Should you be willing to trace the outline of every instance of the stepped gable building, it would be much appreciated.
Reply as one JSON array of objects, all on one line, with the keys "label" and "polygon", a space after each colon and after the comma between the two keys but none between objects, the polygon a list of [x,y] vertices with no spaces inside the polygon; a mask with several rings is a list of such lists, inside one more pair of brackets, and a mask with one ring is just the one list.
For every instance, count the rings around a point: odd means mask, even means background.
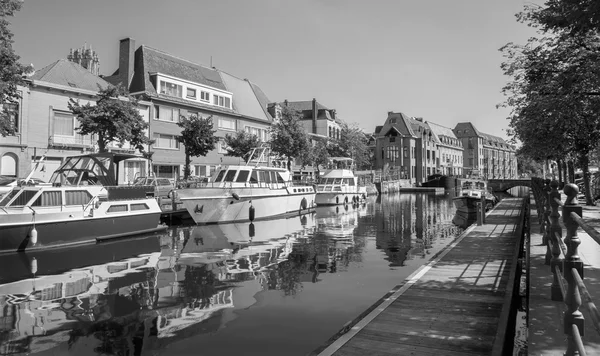
[{"label": "stepped gable building", "polygon": [[477,130],[473,124],[469,122],[457,123],[453,131],[457,138],[461,140],[464,148],[463,155],[464,175],[477,176],[489,179],[508,178],[517,178],[517,168],[516,151],[515,147],[507,143],[506,141],[499,137],[483,133]]},{"label": "stepped gable building", "polygon": [[426,123],[433,134],[437,145],[437,153],[438,157],[436,163],[436,173],[451,176],[458,176],[462,175],[462,167],[463,151],[462,142],[457,138],[452,129],[427,121]]},{"label": "stepped gable building", "polygon": [[[103,78],[113,84],[121,84],[129,89],[130,93],[150,102],[150,138],[156,140],[150,149],[153,154],[153,169],[156,175],[175,179],[182,176],[185,158],[184,147],[176,140],[182,129],[177,124],[181,116],[192,116],[211,117],[218,136],[223,139],[226,134],[233,134],[241,129],[255,134],[264,141],[268,141],[268,130],[273,119],[267,110],[268,98],[258,86],[246,79],[242,79],[218,69],[207,67],[159,50],[143,45],[136,48],[134,39],[126,38],[120,41],[119,54],[119,67],[111,76]],[[226,157],[227,150],[222,139],[217,148],[204,157],[192,157],[192,174],[199,176],[210,176],[219,164],[238,163],[240,159],[235,157]]]},{"label": "stepped gable building", "polygon": [[[66,59],[60,59],[37,71],[26,79],[27,86],[18,88],[21,95],[18,105],[14,105],[14,121],[18,132],[13,136],[3,137],[0,141],[0,174],[22,178],[28,175],[36,163],[45,155],[45,159],[33,176],[47,181],[65,157],[93,151],[96,143],[93,137],[80,135],[76,131],[79,122],[68,108],[69,99],[74,98],[84,104],[96,101],[98,90],[110,84],[79,64]],[[148,121],[148,106],[140,102],[140,114]],[[120,148],[114,146],[108,148],[130,151],[129,147]]]},{"label": "stepped gable building", "polygon": [[374,135],[376,140],[375,147],[375,169],[383,169],[384,171],[397,172],[402,177],[416,183],[417,172],[416,165],[417,152],[416,151],[417,139],[420,138],[413,130],[410,118],[401,112],[395,113],[390,111],[384,125],[376,127]]},{"label": "stepped gable building", "polygon": [[279,117],[282,106],[287,105],[294,110],[299,111],[301,123],[305,130],[313,140],[317,140],[326,138],[331,139],[339,139],[341,134],[341,120],[337,117],[336,110],[328,108],[313,98],[312,101],[286,101],[279,103],[269,103],[268,109],[272,117]]}]

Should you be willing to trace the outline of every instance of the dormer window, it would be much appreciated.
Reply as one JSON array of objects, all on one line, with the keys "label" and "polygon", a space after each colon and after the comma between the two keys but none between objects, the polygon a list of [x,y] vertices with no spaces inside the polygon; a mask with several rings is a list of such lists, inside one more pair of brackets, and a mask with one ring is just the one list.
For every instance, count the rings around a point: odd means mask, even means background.
[{"label": "dormer window", "polygon": [[219,106],[229,108],[231,108],[230,98],[222,96],[217,95],[213,95],[213,104]]},{"label": "dormer window", "polygon": [[191,88],[187,88],[186,95],[187,98],[190,99],[196,99],[196,89]]},{"label": "dormer window", "polygon": [[182,97],[182,86],[169,82],[164,81],[160,81],[160,93],[163,94],[176,97]]}]

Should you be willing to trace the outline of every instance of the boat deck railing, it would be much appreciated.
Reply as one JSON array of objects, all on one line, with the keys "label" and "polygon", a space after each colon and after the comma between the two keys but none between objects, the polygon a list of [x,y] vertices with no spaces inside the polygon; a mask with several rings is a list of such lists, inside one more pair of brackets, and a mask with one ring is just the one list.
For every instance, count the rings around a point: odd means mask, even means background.
[{"label": "boat deck railing", "polygon": [[[566,307],[562,321],[556,321],[563,324],[563,331],[567,338],[566,355],[586,355],[585,348],[583,342],[585,318],[580,310],[583,301],[590,314],[594,328],[600,335],[600,314],[583,280],[584,270],[584,264],[579,255],[578,248],[581,242],[577,232],[580,227],[600,246],[600,233],[582,219],[582,208],[577,201],[578,187],[574,184],[566,184],[562,191],[567,197],[564,204],[561,200],[561,194],[558,190],[559,184],[556,180],[552,181],[539,178],[532,178],[532,189],[534,196],[540,224],[543,235],[543,242],[546,246],[545,263],[551,266],[553,280],[550,290],[551,300],[565,303]],[[563,227],[560,223],[559,207],[561,208],[565,233],[566,235],[563,240]]]}]

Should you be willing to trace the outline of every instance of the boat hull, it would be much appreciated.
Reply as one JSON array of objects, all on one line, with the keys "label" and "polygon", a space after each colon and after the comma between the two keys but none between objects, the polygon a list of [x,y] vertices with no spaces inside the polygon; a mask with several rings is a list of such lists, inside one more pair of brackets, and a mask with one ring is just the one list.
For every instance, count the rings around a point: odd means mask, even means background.
[{"label": "boat hull", "polygon": [[317,206],[336,205],[343,205],[359,203],[366,198],[366,193],[337,192],[318,192],[316,195],[316,202]]},{"label": "boat hull", "polygon": [[[6,252],[25,251],[87,243],[99,240],[135,235],[165,229],[157,227],[161,212],[133,215],[90,217],[75,219],[65,219],[57,221],[47,222],[40,221],[35,223],[0,226],[0,252]],[[37,240],[34,245],[31,236],[31,232],[34,226],[37,232]]]},{"label": "boat hull", "polygon": [[315,205],[315,193],[310,189],[298,187],[282,189],[244,189],[229,191],[230,190],[208,188],[186,189],[178,191],[181,201],[196,224],[200,225],[207,224],[239,222],[276,218],[296,214],[302,214],[314,210]]}]

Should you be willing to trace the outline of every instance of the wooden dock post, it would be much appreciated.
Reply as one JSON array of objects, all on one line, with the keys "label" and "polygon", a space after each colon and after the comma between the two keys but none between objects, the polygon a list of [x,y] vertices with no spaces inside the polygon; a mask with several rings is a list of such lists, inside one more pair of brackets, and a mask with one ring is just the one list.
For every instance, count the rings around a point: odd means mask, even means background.
[{"label": "wooden dock post", "polygon": [[559,204],[556,200],[561,201],[561,195],[558,191],[558,182],[554,180],[550,184],[551,190],[549,197],[551,209],[550,218],[551,222],[550,235],[549,237],[552,242],[552,247],[551,252],[552,256],[550,264],[553,277],[551,288],[551,300],[556,301],[563,301],[563,298],[559,282],[559,276],[556,272],[556,266],[563,274],[563,261],[560,257],[560,253],[559,240],[562,239],[562,229],[559,222],[560,214],[558,210]]},{"label": "wooden dock post", "polygon": [[579,309],[582,303],[581,296],[571,269],[575,269],[583,280],[583,263],[578,254],[578,247],[581,242],[577,234],[578,224],[571,216],[572,211],[582,217],[582,207],[578,205],[577,199],[577,195],[579,191],[577,185],[570,183],[563,188],[563,192],[568,196],[563,207],[563,219],[566,229],[566,236],[564,240],[567,247],[567,254],[563,263],[564,276],[568,283],[568,287],[564,302],[567,306],[567,310],[564,314],[564,332],[567,336],[567,350],[565,354],[568,356],[577,354],[572,325],[576,325],[581,336],[584,337],[584,327],[585,321],[583,315]]}]

